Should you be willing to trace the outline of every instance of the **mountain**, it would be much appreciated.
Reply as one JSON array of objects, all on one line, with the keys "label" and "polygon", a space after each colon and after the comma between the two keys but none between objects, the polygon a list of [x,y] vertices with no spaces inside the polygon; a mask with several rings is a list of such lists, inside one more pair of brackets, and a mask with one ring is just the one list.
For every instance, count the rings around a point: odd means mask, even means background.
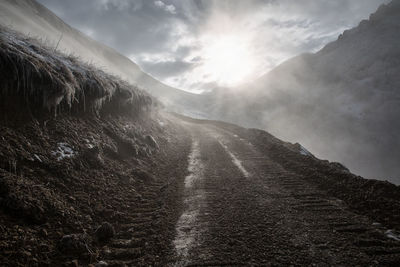
[{"label": "mountain", "polygon": [[214,117],[251,127],[263,128],[282,139],[300,142],[318,156],[342,162],[354,172],[369,178],[387,179],[398,184],[400,183],[400,166],[398,162],[400,155],[400,37],[400,1],[396,0],[389,4],[381,6],[368,20],[364,20],[356,27],[341,34],[336,41],[330,43],[316,53],[300,55],[285,62],[257,80],[232,92],[220,91],[213,96],[217,99],[224,99],[224,101],[217,101],[211,108]]},{"label": "mountain", "polygon": [[400,183],[400,168],[398,161],[400,154],[399,86],[400,81],[398,77],[400,61],[400,16],[398,0],[386,5],[382,5],[368,20],[364,20],[355,28],[344,32],[337,40],[327,45],[317,53],[300,55],[285,62],[259,79],[239,88],[227,89],[219,89],[204,95],[191,94],[163,84],[142,71],[135,63],[112,49],[92,39],[68,25],[46,8],[33,0],[2,0],[0,4],[0,23],[18,31],[38,37],[59,50],[74,54],[97,66],[143,88],[158,98],[171,110],[194,117],[224,120],[248,127],[262,128],[283,139],[301,143],[319,157],[342,162],[354,172],[369,178],[387,179],[395,183]]},{"label": "mountain", "polygon": [[166,106],[175,111],[190,113],[190,107],[196,107],[196,103],[197,95],[193,94],[165,85],[144,72],[133,62],[113,49],[102,44],[94,40],[65,23],[52,12],[45,7],[34,0],[2,0],[0,3],[0,24],[33,37],[37,37],[48,44],[64,52],[73,54],[90,63],[124,79],[143,88],[163,102]]},{"label": "mountain", "polygon": [[[159,109],[159,102],[143,90],[76,57],[63,53],[39,41],[0,25],[0,252],[1,266],[157,266],[253,265],[300,266],[306,265],[397,266],[400,261],[399,243],[400,239],[400,187],[387,182],[365,179],[352,173],[342,164],[319,159],[299,144],[284,142],[262,130],[243,128],[229,123],[194,119]],[[228,99],[217,99],[224,103],[254,100],[239,91],[230,91]],[[204,98],[214,99],[229,91],[221,88]],[[306,64],[303,56],[292,61],[302,65]],[[221,113],[231,107],[224,105]]]},{"label": "mountain", "polygon": [[399,241],[400,215],[400,187],[386,182],[364,179],[351,173],[341,164],[318,159],[300,145],[284,142],[261,130],[244,128],[228,123],[195,119],[165,112],[148,93],[75,57],[60,53],[36,40],[0,27],[0,252],[1,266],[135,266],[238,265],[265,265],[270,263],[278,266],[335,264],[397,266],[400,261]]}]

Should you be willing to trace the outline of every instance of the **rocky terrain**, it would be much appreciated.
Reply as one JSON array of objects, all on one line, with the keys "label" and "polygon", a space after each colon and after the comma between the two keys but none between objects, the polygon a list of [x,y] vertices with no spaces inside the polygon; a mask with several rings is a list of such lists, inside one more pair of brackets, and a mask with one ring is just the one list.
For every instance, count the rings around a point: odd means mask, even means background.
[{"label": "rocky terrain", "polygon": [[[138,262],[156,263],[161,260],[160,255],[171,246],[168,242],[168,221],[175,221],[175,211],[169,209],[175,206],[178,196],[169,192],[175,192],[186,169],[186,155],[190,145],[178,126],[158,114],[156,101],[142,91],[114,77],[81,62],[77,59],[62,55],[14,32],[4,29],[0,32],[2,87],[1,108],[0,169],[0,217],[1,223],[0,260],[3,266],[51,266],[87,264],[112,257],[134,257],[130,254],[118,255],[118,248],[133,246]],[[121,241],[131,228],[135,237],[128,243]],[[111,252],[104,244],[115,248]]]},{"label": "rocky terrain", "polygon": [[164,85],[144,72],[133,62],[116,51],[94,40],[65,23],[52,12],[34,0],[2,0],[0,4],[0,23],[15,30],[41,39],[46,42],[53,48],[79,56],[83,61],[92,62],[102,69],[141,87],[159,99],[170,110],[193,117],[223,120],[243,126],[263,129],[284,140],[292,142],[300,142],[318,157],[341,162],[353,172],[368,178],[386,180],[400,185],[398,160],[399,156],[399,98],[398,94],[399,50],[400,0],[394,0],[390,3],[382,6],[366,20],[361,21],[357,27],[344,31],[337,40],[328,44],[318,52],[299,55],[286,61],[258,79],[238,88],[217,88],[208,94],[196,95]]},{"label": "rocky terrain", "polygon": [[0,261],[2,266],[108,266],[257,265],[347,265],[392,266],[400,263],[400,220],[398,212],[400,205],[400,188],[390,183],[364,179],[349,172],[343,165],[319,160],[299,144],[286,143],[265,132],[215,121],[198,120],[166,112],[156,100],[143,91],[74,57],[61,54],[35,40],[1,27],[0,38],[0,110]]}]

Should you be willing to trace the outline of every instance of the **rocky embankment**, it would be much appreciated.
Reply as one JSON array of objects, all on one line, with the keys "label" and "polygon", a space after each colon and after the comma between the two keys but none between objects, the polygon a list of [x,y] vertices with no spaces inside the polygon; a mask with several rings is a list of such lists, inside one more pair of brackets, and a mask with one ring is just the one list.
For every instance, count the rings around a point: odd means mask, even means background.
[{"label": "rocky embankment", "polygon": [[[190,146],[179,126],[161,116],[158,111],[158,103],[145,92],[73,57],[61,54],[35,41],[8,30],[1,28],[0,37],[1,101],[0,152],[0,261],[2,266],[74,266],[92,264],[102,266],[101,260],[113,264],[109,259],[129,258],[136,263],[160,263],[170,246],[168,235],[173,234],[173,225],[177,219],[172,207],[176,207],[177,195],[182,170],[186,171],[186,155]],[[129,252],[120,250],[129,247]]]}]

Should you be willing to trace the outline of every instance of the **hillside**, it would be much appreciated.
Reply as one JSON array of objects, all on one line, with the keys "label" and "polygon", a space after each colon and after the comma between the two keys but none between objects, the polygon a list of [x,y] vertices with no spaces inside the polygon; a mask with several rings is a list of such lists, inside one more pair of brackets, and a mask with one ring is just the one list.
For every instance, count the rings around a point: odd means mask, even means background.
[{"label": "hillside", "polygon": [[38,37],[51,46],[56,47],[59,40],[58,50],[75,55],[144,89],[157,98],[170,110],[193,117],[224,120],[247,127],[262,128],[285,140],[301,143],[319,157],[341,162],[356,173],[365,177],[386,180],[399,184],[400,171],[397,159],[400,157],[399,124],[399,95],[397,91],[400,81],[397,74],[399,70],[399,0],[394,0],[391,4],[381,6],[378,11],[367,20],[362,21],[358,27],[346,31],[335,41],[327,45],[317,53],[300,55],[285,62],[259,79],[241,87],[230,90],[218,89],[211,93],[202,95],[196,95],[166,86],[145,73],[134,63],[114,50],[92,39],[66,24],[49,10],[33,0],[5,0],[0,2],[0,23],[21,32]]},{"label": "hillside", "polygon": [[[177,201],[176,195],[168,193],[176,190],[179,178],[171,181],[171,177],[182,176],[188,148],[187,138],[177,125],[158,114],[159,102],[143,90],[74,57],[62,54],[36,40],[0,27],[0,82],[1,86],[0,117],[0,234],[0,261],[2,266],[58,266],[74,264],[74,260],[83,264],[97,261],[101,248],[126,224],[138,220],[142,221],[134,231],[141,232],[146,231],[147,252],[143,256],[142,261],[157,263],[156,255],[165,252],[171,245],[166,241],[169,234],[167,222],[175,223],[176,205],[167,205]],[[172,163],[177,169],[171,169]]]},{"label": "hillside", "polygon": [[56,47],[59,41],[58,50],[80,57],[84,61],[92,63],[104,70],[120,77],[147,90],[151,94],[155,96],[163,102],[169,108],[176,111],[190,110],[190,107],[197,106],[196,95],[170,87],[158,81],[149,75],[145,73],[133,62],[113,49],[102,44],[94,40],[63,22],[61,19],[45,7],[34,0],[5,0],[0,2],[0,24],[33,37],[39,38],[50,45]]},{"label": "hillside", "polygon": [[387,180],[400,184],[400,166],[398,162],[400,155],[400,94],[398,89],[400,85],[399,71],[400,66],[400,1],[396,0],[387,5],[383,5],[367,20],[362,21],[356,28],[346,31],[335,41],[327,45],[317,53],[300,55],[285,62],[257,80],[231,92],[220,91],[212,98],[223,99],[210,106],[214,117],[250,127],[263,128],[285,140],[300,142],[311,151],[320,157],[342,162],[353,171],[366,177]]},{"label": "hillside", "polygon": [[0,191],[0,261],[3,266],[89,266],[242,265],[358,265],[397,265],[400,261],[400,239],[399,228],[400,188],[390,183],[364,179],[351,173],[342,164],[320,160],[300,145],[284,142],[265,132],[216,121],[198,120],[167,112],[159,107],[159,102],[143,90],[74,57],[60,53],[36,40],[0,27]]}]

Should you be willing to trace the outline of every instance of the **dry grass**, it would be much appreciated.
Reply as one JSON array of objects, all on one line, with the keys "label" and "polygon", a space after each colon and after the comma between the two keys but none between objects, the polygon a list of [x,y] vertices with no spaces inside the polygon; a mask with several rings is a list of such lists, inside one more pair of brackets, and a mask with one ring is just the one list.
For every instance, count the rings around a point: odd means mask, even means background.
[{"label": "dry grass", "polygon": [[38,41],[4,28],[0,28],[0,91],[1,99],[0,104],[3,110],[9,110],[4,106],[18,105],[22,108],[30,111],[39,110],[52,110],[60,112],[70,112],[85,113],[89,112],[99,114],[106,112],[126,112],[135,115],[144,110],[150,109],[156,103],[147,93],[115,76],[108,74],[92,65],[82,62],[78,58],[60,53],[53,48],[48,47]]}]

